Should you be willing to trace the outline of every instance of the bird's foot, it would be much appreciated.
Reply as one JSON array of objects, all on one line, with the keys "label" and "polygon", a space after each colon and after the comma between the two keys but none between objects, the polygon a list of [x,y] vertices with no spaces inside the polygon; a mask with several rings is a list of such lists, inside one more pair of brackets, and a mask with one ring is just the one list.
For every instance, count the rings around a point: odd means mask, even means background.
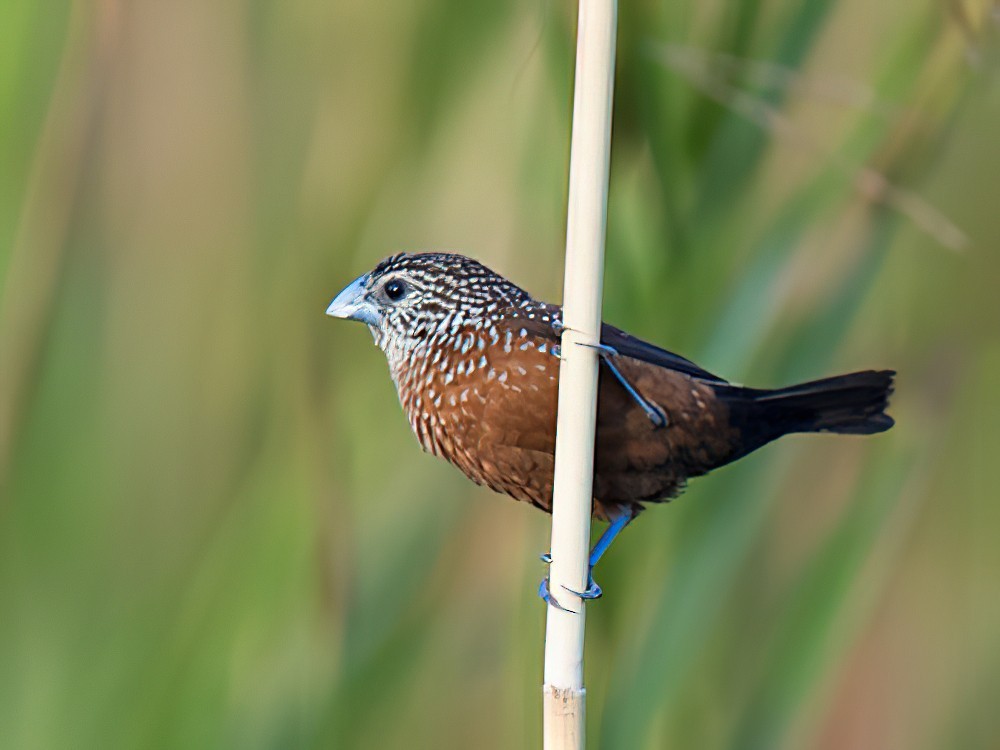
[{"label": "bird's foot", "polygon": [[601,358],[619,356],[619,352],[612,346],[600,343],[591,343],[577,342],[579,346],[584,346],[596,350]]},{"label": "bird's foot", "polygon": [[[592,567],[588,571],[587,587],[581,592],[562,586],[564,590],[584,600],[592,600],[600,598],[603,594],[603,589],[593,580]],[[564,611],[576,613],[562,606],[556,598],[552,595],[549,585],[549,578],[547,577],[540,582],[538,590],[538,595],[548,604]],[[552,558],[550,553],[544,553],[540,555],[540,559],[547,564],[552,563]]]},{"label": "bird's foot", "polygon": [[[555,597],[551,593],[549,587],[549,579],[547,575],[540,583],[538,589],[538,596],[548,604],[563,611],[572,612],[561,605]],[[546,552],[539,555],[540,560],[546,564],[551,564],[552,557],[550,552]]]},{"label": "bird's foot", "polygon": [[564,586],[563,587],[565,590],[585,600],[594,600],[602,597],[603,593],[602,589],[593,579],[592,573],[588,572],[588,576],[587,587],[583,592],[579,592]]},{"label": "bird's foot", "polygon": [[553,596],[549,588],[549,578],[545,577],[540,583],[538,589],[538,596],[549,605],[557,609],[576,614],[576,612],[565,607]]}]

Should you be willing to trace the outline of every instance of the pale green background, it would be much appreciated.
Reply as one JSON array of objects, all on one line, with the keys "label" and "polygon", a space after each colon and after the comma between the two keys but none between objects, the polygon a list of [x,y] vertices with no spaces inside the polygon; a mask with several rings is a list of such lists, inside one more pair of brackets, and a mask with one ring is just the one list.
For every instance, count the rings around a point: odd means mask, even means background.
[{"label": "pale green background", "polygon": [[[3,0],[0,20],[0,745],[18,750],[77,748],[513,748],[534,746],[539,736],[543,607],[534,596],[549,519],[478,487],[419,450],[398,407],[383,361],[363,328],[324,318],[325,304],[344,283],[397,249],[463,249],[550,301],[560,297],[574,18],[573,3],[511,1]],[[626,1],[622,2],[605,318],[741,382],[766,387],[867,366],[898,368],[897,428],[876,438],[793,437],[694,484],[680,502],[651,510],[624,534],[598,573],[608,595],[589,610],[587,668],[591,746],[608,748],[969,749],[998,747],[1000,689],[1000,428],[1000,33],[986,1]]]}]

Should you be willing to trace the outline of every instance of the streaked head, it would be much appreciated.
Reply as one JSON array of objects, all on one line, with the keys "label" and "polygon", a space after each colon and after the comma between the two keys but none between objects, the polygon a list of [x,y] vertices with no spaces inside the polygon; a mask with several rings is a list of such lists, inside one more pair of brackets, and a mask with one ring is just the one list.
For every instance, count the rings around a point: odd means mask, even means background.
[{"label": "streaked head", "polygon": [[330,316],[360,321],[368,325],[377,344],[384,350],[394,347],[408,348],[438,332],[444,332],[462,323],[487,317],[498,309],[530,299],[529,295],[480,263],[463,255],[448,253],[400,253],[380,262],[372,271],[357,278],[336,296],[325,312]]}]

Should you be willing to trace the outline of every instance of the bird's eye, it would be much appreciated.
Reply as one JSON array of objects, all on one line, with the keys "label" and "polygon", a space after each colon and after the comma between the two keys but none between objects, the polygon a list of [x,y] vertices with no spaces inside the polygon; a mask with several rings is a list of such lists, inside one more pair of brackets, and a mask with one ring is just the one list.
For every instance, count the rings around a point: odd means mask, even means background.
[{"label": "bird's eye", "polygon": [[397,301],[403,298],[407,292],[407,287],[404,282],[397,280],[391,280],[385,285],[384,290],[386,295],[390,300]]}]

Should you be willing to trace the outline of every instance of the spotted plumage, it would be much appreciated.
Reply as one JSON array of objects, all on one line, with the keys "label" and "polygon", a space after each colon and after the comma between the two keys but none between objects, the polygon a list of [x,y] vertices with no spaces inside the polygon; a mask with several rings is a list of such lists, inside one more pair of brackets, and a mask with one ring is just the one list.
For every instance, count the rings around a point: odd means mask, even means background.
[{"label": "spotted plumage", "polygon": [[[561,308],[538,300],[476,261],[453,253],[422,253],[393,255],[350,284],[329,306],[328,314],[365,322],[386,357],[403,409],[422,448],[454,464],[473,481],[546,510],[550,510],[560,349]],[[602,353],[595,452],[594,515],[603,519],[634,516],[645,503],[674,497],[689,479],[732,461],[787,433],[822,431],[865,434],[887,430],[893,422],[884,412],[892,388],[892,371],[866,371],[771,391],[751,389],[731,384],[684,359],[605,324],[601,333]]]}]

